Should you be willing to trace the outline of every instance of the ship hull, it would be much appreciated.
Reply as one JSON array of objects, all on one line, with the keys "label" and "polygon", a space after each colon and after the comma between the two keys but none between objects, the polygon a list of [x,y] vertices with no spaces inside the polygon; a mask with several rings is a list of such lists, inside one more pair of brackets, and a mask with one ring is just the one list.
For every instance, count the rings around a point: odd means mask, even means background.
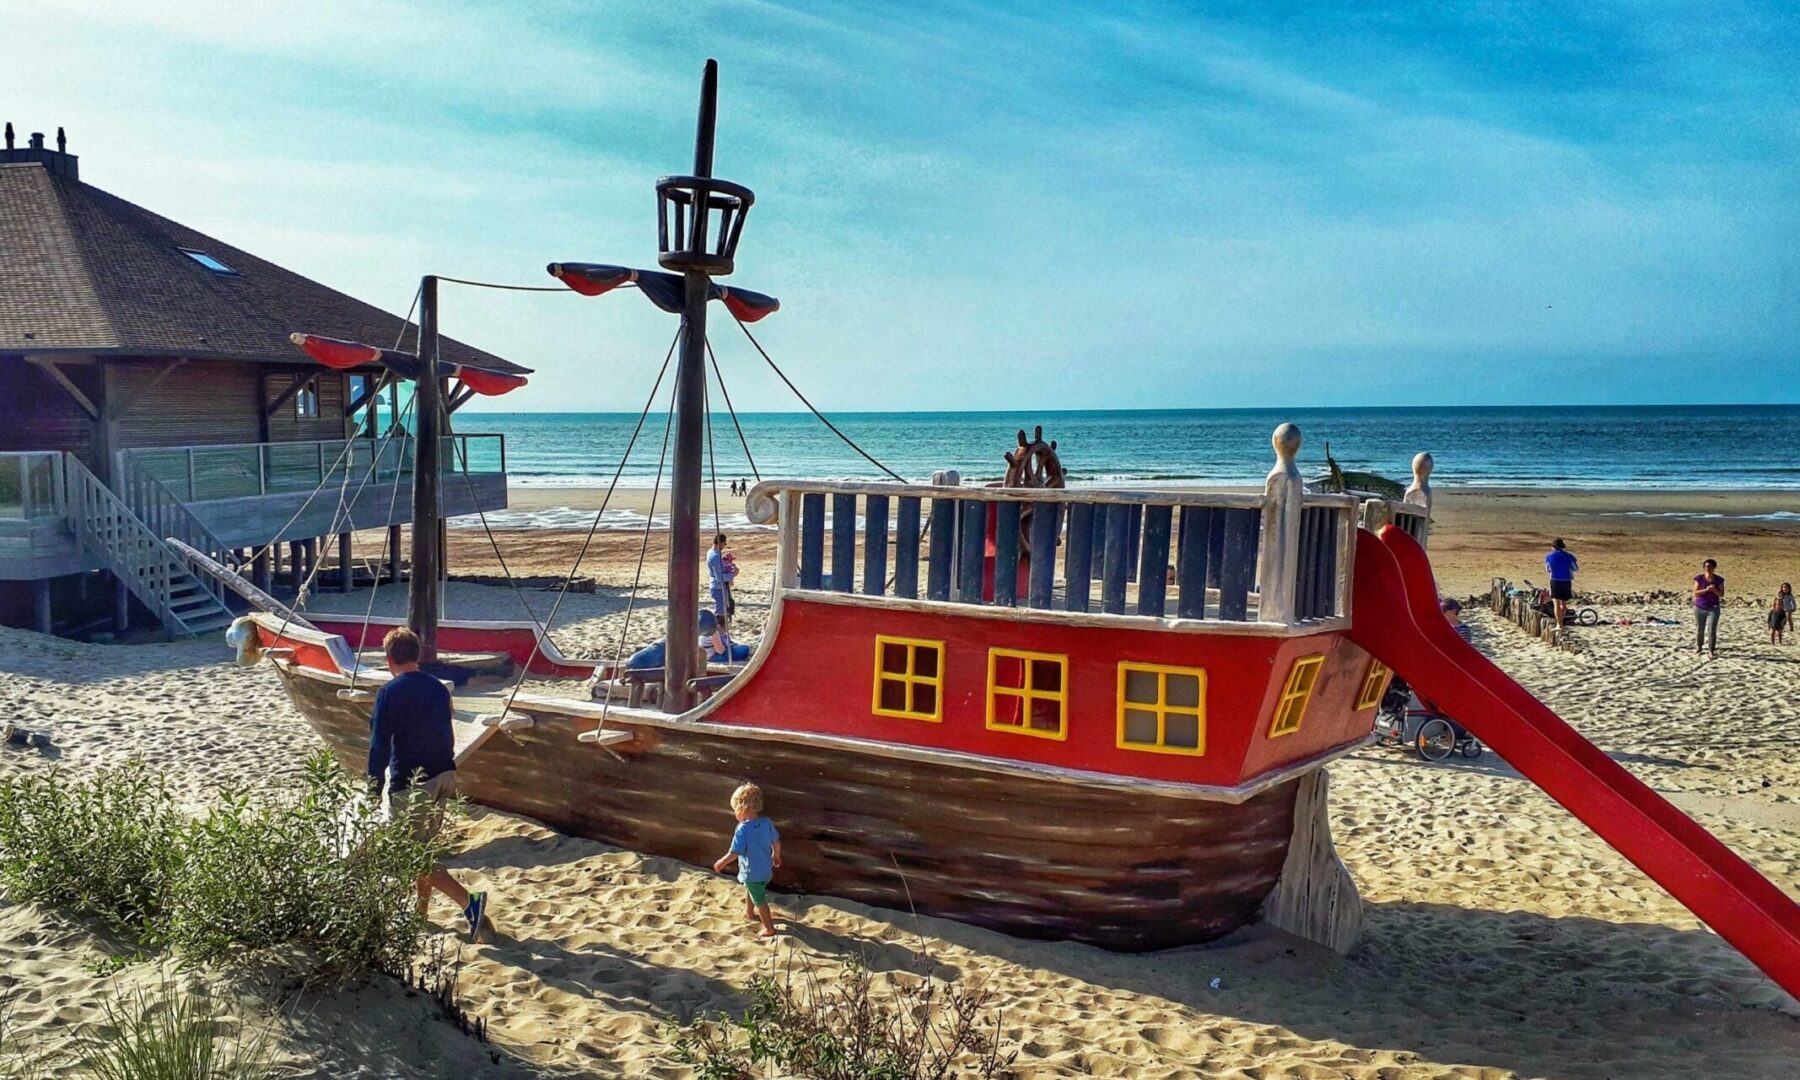
[{"label": "ship hull", "polygon": [[[777,893],[814,893],[947,918],[1023,937],[1066,939],[1129,952],[1206,942],[1252,921],[1282,872],[1293,830],[1297,778],[1277,783],[1239,802],[1183,797],[1158,790],[1036,776],[708,729],[709,725],[635,724],[616,715],[607,725],[632,737],[604,748],[580,745],[577,737],[597,725],[574,711],[562,715],[539,699],[528,710],[533,727],[491,735],[467,754],[458,769],[458,790],[480,805],[533,818],[553,828],[635,851],[707,866],[725,850],[733,824],[729,792],[746,780],[760,784],[782,838],[784,862],[771,885]],[[348,768],[361,771],[367,760],[370,703],[339,699],[340,681],[285,662],[276,666],[294,705]]]}]

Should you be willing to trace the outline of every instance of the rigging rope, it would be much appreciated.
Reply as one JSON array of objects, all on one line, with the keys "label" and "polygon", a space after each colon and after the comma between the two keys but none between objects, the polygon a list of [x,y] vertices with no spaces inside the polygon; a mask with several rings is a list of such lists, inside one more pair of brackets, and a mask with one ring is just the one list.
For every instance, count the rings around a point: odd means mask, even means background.
[{"label": "rigging rope", "polygon": [[[529,673],[530,664],[536,659],[564,598],[591,544],[640,434],[655,397],[668,370],[673,353],[682,333],[678,328],[632,434],[575,560],[540,631],[536,636],[533,650],[523,667],[519,682],[515,684],[501,712],[502,718],[511,706]],[[649,518],[654,519],[654,505],[653,501]]]},{"label": "rigging rope", "polygon": [[[301,517],[324,487],[328,479],[344,461],[356,443],[356,439],[346,439],[344,448],[329,471],[323,472],[319,483],[290,518],[274,535],[274,539],[260,549],[253,550],[250,558],[252,562],[270,553],[280,541],[280,537]],[[408,330],[412,328],[412,317],[422,296],[423,286],[422,282],[413,297],[396,338],[394,350],[398,352]],[[394,432],[390,428],[389,437]]]},{"label": "rigging rope", "polygon": [[[706,427],[708,468],[713,507],[714,531],[715,535],[721,532],[719,500],[717,488],[717,473],[710,398],[710,386],[705,386],[704,408]],[[704,383],[704,370],[701,376]]]},{"label": "rigging rope", "polygon": [[[665,422],[665,432],[642,540],[638,560],[612,667],[615,677],[621,666],[626,643],[629,639],[629,629],[648,549],[649,540],[654,524],[654,513],[667,456],[669,439],[672,431],[675,405],[680,395],[679,381],[680,373],[678,369]],[[610,690],[602,704],[602,713],[597,730],[604,730],[612,698]],[[665,636],[664,665],[666,672],[671,650],[677,647],[675,642]],[[687,641],[696,641],[697,628],[688,631]]]},{"label": "rigging rope", "polygon": [[762,357],[809,411],[852,449],[887,475],[904,484],[906,479],[869,454],[818,410],[786,375],[763,348],[743,320],[732,313],[734,320]]},{"label": "rigging rope", "polygon": [[707,353],[733,423],[753,475],[759,482],[761,477],[732,403],[709,336],[705,342]]},{"label": "rigging rope", "polygon": [[556,292],[579,296],[566,286],[530,286],[478,281],[438,275],[436,280],[476,287],[498,290],[528,292]]}]

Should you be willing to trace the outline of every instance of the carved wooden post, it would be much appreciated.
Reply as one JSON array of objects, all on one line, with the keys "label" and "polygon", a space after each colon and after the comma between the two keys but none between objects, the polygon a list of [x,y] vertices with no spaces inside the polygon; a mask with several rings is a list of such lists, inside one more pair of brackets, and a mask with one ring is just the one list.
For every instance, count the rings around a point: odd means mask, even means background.
[{"label": "carved wooden post", "polygon": [[1282,423],[1271,435],[1277,461],[1266,478],[1262,523],[1262,550],[1258,566],[1259,602],[1258,621],[1288,623],[1294,621],[1301,518],[1304,487],[1295,459],[1302,443],[1300,428],[1290,423]]},{"label": "carved wooden post", "polygon": [[1434,467],[1434,459],[1430,453],[1422,452],[1415,456],[1412,463],[1413,481],[1406,491],[1404,497],[1406,503],[1423,507],[1425,520],[1418,540],[1422,548],[1427,545],[1433,496],[1430,485],[1429,479]]},{"label": "carved wooden post", "polygon": [[1388,501],[1382,498],[1364,499],[1360,509],[1360,527],[1374,533],[1378,533],[1381,527],[1394,521]]}]

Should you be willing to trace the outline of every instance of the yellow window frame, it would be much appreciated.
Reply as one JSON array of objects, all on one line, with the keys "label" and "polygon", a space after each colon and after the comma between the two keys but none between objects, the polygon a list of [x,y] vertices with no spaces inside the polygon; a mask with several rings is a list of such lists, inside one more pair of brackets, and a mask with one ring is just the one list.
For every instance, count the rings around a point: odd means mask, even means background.
[{"label": "yellow window frame", "polygon": [[[1118,667],[1116,746],[1134,751],[1192,756],[1203,756],[1206,748],[1206,708],[1207,676],[1204,668],[1198,668],[1130,662],[1121,662]],[[1126,713],[1128,709],[1155,713],[1157,717],[1157,742],[1153,744],[1126,741]],[[1193,715],[1197,721],[1197,746],[1193,748],[1167,746],[1167,717],[1172,714]],[[1168,679],[1170,675],[1195,676],[1198,682],[1197,704],[1193,707],[1168,705]],[[1126,698],[1128,677],[1131,672],[1152,673],[1157,676],[1157,700],[1153,702],[1132,701]]]},{"label": "yellow window frame", "polygon": [[[945,669],[945,642],[940,640],[918,639],[876,634],[871,712],[876,715],[935,722],[942,722],[944,700],[943,685]],[[905,689],[904,699],[908,708],[900,709],[885,708],[882,704],[882,690],[884,681],[901,683]],[[907,660],[905,672],[888,672],[883,669],[884,650],[889,644],[905,648]],[[922,685],[934,688],[934,708],[928,712],[913,709],[917,688]],[[932,676],[918,674],[917,658],[921,650],[929,650],[936,655],[936,674]]]},{"label": "yellow window frame", "polygon": [[[997,648],[990,648],[988,655],[986,710],[986,725],[988,729],[1066,742],[1068,731],[1068,659],[1066,655]],[[1034,703],[1039,700],[1054,701],[1058,704],[1058,728],[1055,732],[1036,729],[1030,725]],[[998,687],[996,683],[998,661],[1003,658],[1020,660],[1023,666],[1022,688]],[[1033,685],[1033,665],[1037,663],[1054,663],[1059,670],[1058,691],[1037,690]],[[996,718],[997,699],[1002,696],[1019,700],[1022,723],[1017,725],[999,722]]]},{"label": "yellow window frame", "polygon": [[1299,657],[1293,662],[1276,707],[1269,733],[1270,739],[1293,734],[1299,731],[1325,659],[1323,653]]},{"label": "yellow window frame", "polygon": [[1383,698],[1391,672],[1380,660],[1371,657],[1369,666],[1364,678],[1354,711],[1361,711],[1378,706]]}]

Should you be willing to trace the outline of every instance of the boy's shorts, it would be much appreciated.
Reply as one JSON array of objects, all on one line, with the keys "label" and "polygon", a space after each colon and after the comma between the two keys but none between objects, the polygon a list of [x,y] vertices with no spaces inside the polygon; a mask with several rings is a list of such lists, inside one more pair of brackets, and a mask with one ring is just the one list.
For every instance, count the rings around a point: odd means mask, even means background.
[{"label": "boy's shorts", "polygon": [[768,881],[748,881],[743,883],[750,900],[755,905],[760,906],[766,903],[766,893]]}]

